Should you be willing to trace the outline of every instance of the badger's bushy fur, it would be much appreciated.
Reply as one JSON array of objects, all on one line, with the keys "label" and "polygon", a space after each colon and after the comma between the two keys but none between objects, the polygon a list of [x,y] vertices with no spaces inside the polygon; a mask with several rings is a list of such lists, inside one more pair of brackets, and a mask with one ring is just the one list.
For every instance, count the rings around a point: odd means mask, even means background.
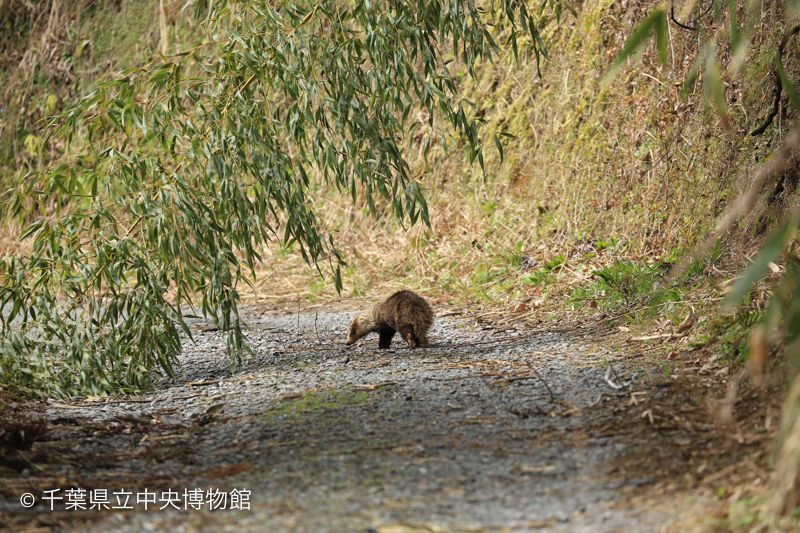
[{"label": "badger's bushy fur", "polygon": [[411,290],[401,290],[382,300],[372,305],[365,314],[360,315],[353,319],[350,325],[349,336],[346,344],[351,345],[369,333],[374,332],[379,333],[379,348],[389,348],[394,334],[399,332],[410,348],[423,347],[429,347],[427,332],[433,323],[433,310],[426,300]]}]

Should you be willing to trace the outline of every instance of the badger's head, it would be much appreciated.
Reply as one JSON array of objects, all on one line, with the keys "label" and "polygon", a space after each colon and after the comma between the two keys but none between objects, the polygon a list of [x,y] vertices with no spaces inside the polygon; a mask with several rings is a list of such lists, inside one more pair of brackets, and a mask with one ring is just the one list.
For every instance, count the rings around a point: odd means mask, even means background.
[{"label": "badger's head", "polygon": [[349,327],[349,335],[345,345],[351,345],[369,333],[373,330],[373,321],[366,315],[360,315],[352,320]]}]

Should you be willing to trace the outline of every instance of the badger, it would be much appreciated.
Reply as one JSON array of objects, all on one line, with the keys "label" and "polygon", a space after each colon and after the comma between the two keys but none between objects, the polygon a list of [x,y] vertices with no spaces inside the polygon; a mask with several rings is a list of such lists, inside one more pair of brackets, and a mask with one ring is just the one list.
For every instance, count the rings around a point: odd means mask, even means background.
[{"label": "badger", "polygon": [[429,347],[427,332],[433,323],[433,310],[426,300],[411,290],[400,290],[385,299],[374,304],[363,314],[353,319],[349,328],[349,335],[346,344],[351,345],[369,333],[374,332],[379,333],[379,348],[386,349],[390,347],[393,336],[399,331],[401,336],[408,344],[408,348]]}]

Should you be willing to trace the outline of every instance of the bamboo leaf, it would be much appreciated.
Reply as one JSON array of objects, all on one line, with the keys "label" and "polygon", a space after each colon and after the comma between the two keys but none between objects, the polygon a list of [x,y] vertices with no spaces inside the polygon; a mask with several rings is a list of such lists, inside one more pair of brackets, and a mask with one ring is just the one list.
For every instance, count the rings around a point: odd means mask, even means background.
[{"label": "bamboo leaf", "polygon": [[728,121],[727,101],[725,95],[721,77],[720,66],[718,61],[710,59],[706,61],[706,85],[707,93],[709,93],[708,98],[713,104],[716,112],[723,122],[723,125],[727,127]]},{"label": "bamboo leaf", "polygon": [[770,235],[755,260],[746,270],[733,287],[726,300],[726,306],[730,307],[736,305],[746,293],[750,291],[755,284],[764,274],[768,269],[769,264],[778,258],[789,240],[794,234],[800,223],[800,215],[796,210],[791,217]]},{"label": "bamboo leaf", "polygon": [[660,8],[653,11],[650,16],[641,23],[633,33],[606,74],[603,79],[602,84],[606,85],[612,81],[629,59],[631,59],[635,51],[646,43],[652,31],[655,30],[657,37],[657,47],[659,51],[659,57],[662,58],[662,62],[666,62],[666,14],[664,10]]},{"label": "bamboo leaf", "polygon": [[500,156],[500,161],[502,162],[504,158],[503,150],[502,145],[497,134],[495,134],[494,137],[495,144],[497,149]]}]

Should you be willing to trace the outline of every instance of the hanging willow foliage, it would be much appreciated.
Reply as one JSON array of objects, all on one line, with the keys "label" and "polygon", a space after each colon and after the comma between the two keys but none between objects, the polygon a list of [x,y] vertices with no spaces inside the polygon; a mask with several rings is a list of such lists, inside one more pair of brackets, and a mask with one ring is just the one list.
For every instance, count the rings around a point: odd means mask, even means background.
[{"label": "hanging willow foliage", "polygon": [[[455,133],[466,146],[470,159],[484,166],[477,120],[468,118],[448,59],[457,56],[472,75],[478,59],[490,60],[499,50],[488,30],[500,20],[510,31],[508,42],[516,54],[519,36],[538,61],[546,55],[532,14],[521,0],[498,0],[483,10],[471,0],[423,0],[243,2],[221,0],[215,4],[209,23],[215,41],[167,58],[163,62],[125,71],[116,81],[101,85],[70,111],[52,121],[52,133],[72,143],[63,159],[27,177],[25,184],[5,197],[6,216],[28,226],[22,236],[36,236],[30,255],[0,261],[0,301],[4,305],[0,379],[40,394],[108,393],[146,388],[154,370],[173,376],[181,346],[179,330],[192,337],[184,320],[189,298],[228,335],[228,348],[234,367],[248,351],[237,309],[239,283],[247,283],[263,247],[271,242],[296,243],[309,265],[327,264],[340,291],[342,258],[331,236],[321,231],[308,194],[309,176],[318,172],[326,186],[364,195],[374,215],[376,196],[387,200],[399,220],[428,222],[427,204],[419,186],[411,176],[401,148],[421,125],[408,117],[420,107],[427,112],[433,133],[445,142]],[[561,2],[547,0],[541,5],[561,16]],[[433,130],[435,114],[449,128]],[[169,289],[175,292],[174,301],[164,297]]]}]

